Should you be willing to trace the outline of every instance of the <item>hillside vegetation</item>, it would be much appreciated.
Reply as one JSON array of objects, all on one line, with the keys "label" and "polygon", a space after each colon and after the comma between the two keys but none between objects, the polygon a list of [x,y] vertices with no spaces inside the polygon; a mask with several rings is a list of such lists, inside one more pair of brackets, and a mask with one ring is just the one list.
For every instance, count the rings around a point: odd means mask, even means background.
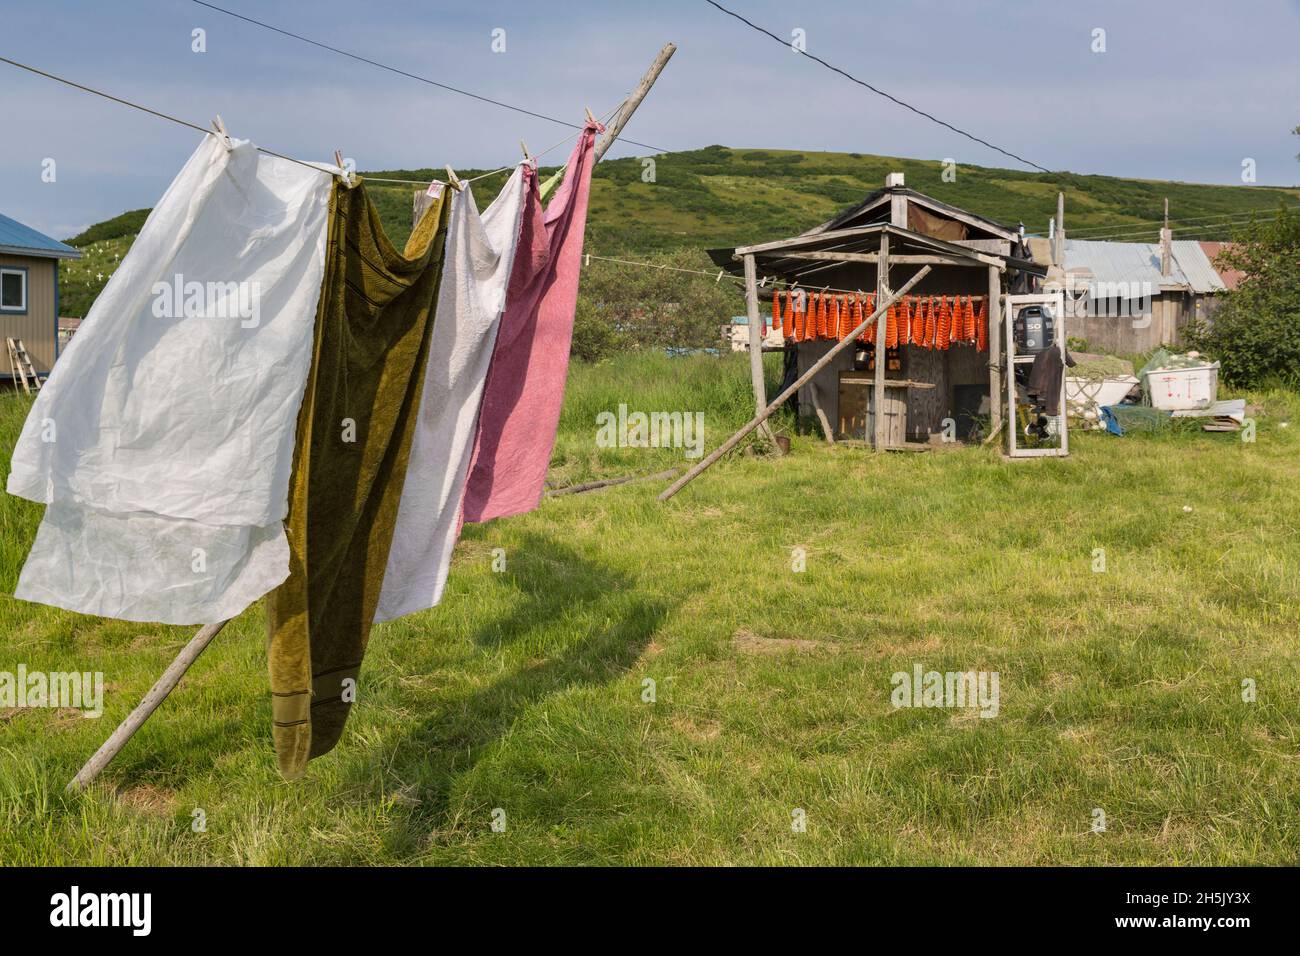
[{"label": "hillside vegetation", "polygon": [[[1044,174],[974,166],[957,166],[954,182],[946,182],[939,162],[851,153],[803,152],[711,146],[698,150],[654,156],[653,182],[642,181],[647,171],[640,157],[604,161],[595,168],[588,224],[587,252],[641,258],[670,255],[673,262],[690,261],[709,269],[703,249],[795,234],[825,220],[882,185],[888,171],[903,171],[909,186],[934,197],[1013,226],[1023,220],[1029,233],[1045,233],[1058,191],[1066,191],[1069,229],[1080,234],[1129,233],[1130,240],[1154,240],[1165,197],[1169,198],[1177,238],[1229,239],[1232,221],[1214,217],[1240,217],[1255,211],[1271,215],[1280,203],[1300,205],[1300,189],[1189,184],[1064,173]],[[96,225],[70,241],[96,256],[96,268],[64,276],[63,314],[82,316],[111,272],[99,267],[124,251],[149,210],[137,210]],[[373,182],[369,185],[391,239],[400,246],[410,231],[413,186]],[[446,173],[429,168],[364,172],[376,178],[428,180]],[[498,173],[474,185],[482,209],[504,184],[506,173]],[[470,177],[483,171],[466,169],[460,175]]]}]

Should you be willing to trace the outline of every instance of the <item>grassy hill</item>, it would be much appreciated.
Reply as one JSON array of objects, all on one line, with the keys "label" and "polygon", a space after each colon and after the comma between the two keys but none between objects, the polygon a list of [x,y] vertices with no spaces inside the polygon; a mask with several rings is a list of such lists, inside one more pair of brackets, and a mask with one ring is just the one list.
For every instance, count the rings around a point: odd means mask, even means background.
[{"label": "grassy hill", "polygon": [[[1254,211],[1272,213],[1280,203],[1300,205],[1300,189],[1193,184],[1064,173],[1043,174],[973,166],[957,166],[955,181],[945,183],[940,162],[852,153],[802,152],[710,146],[703,149],[655,156],[654,182],[643,182],[642,158],[605,160],[595,169],[588,229],[588,252],[642,257],[666,251],[732,245],[795,234],[826,219],[883,184],[887,172],[904,171],[908,185],[934,197],[1011,225],[1024,221],[1028,233],[1045,233],[1059,191],[1065,191],[1069,232],[1079,237],[1120,235],[1133,241],[1154,241],[1166,196],[1169,200],[1177,238],[1229,239],[1234,221]],[[149,211],[136,210],[96,225],[70,241],[87,253],[88,260],[65,271],[62,290],[64,314],[83,316]],[[388,233],[400,245],[410,232],[411,185],[370,184]],[[430,168],[365,172],[373,177],[427,180],[444,173]],[[482,208],[499,189],[507,174],[500,173],[475,184]],[[479,170],[460,170],[462,177],[478,175]]]}]

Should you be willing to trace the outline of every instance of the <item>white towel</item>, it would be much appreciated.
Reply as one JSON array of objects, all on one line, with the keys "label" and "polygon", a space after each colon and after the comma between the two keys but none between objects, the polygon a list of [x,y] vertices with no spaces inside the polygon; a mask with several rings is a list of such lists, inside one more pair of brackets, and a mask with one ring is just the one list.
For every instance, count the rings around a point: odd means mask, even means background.
[{"label": "white towel", "polygon": [[288,549],[284,530],[296,419],[311,359],[314,320],[322,282],[331,178],[327,172],[259,153],[251,143],[208,136],[203,141],[160,200],[38,396],[14,451],[7,491],[49,505],[16,590],[17,597],[102,616],[177,624],[210,623],[234,616],[288,576]]},{"label": "white towel", "polygon": [[453,194],[444,265],[418,419],[375,621],[385,621],[435,606],[441,599],[459,526],[460,508],[482,392],[502,312],[519,235],[524,193],[524,167],[517,166],[499,196],[480,217],[470,189]]}]

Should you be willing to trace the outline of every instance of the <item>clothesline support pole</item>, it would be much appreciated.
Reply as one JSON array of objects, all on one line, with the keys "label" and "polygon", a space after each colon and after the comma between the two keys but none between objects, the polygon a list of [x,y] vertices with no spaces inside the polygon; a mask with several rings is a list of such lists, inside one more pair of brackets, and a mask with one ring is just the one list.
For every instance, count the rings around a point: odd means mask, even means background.
[{"label": "clothesline support pole", "polygon": [[604,133],[597,143],[594,150],[594,162],[599,162],[605,153],[621,133],[624,127],[656,81],[665,66],[677,49],[674,43],[670,42],[665,44],[627,100],[625,106],[617,113]]},{"label": "clothesline support pole", "polygon": [[925,265],[908,282],[878,305],[876,312],[866,319],[847,336],[833,347],[791,385],[783,391],[753,419],[734,434],[659,495],[658,500],[667,501],[686,485],[736,446],[743,439],[762,424],[786,401],[802,387],[810,381],[842,351],[853,346],[859,336],[886,314],[889,307],[897,302],[931,271],[931,266]]},{"label": "clothesline support pole", "polygon": [[[662,48],[637,86],[622,106],[594,147],[593,162],[599,162],[605,153],[614,143],[636,110],[658,78],[664,67],[677,49],[674,43],[669,42]],[[424,189],[414,190],[412,227],[416,225],[428,204]],[[521,140],[521,148],[525,148]]]},{"label": "clothesline support pole", "polygon": [[66,792],[79,791],[89,785],[122,749],[175,687],[197,658],[228,622],[228,620],[203,626],[186,645],[140,702],[108,739],[82,767],[66,788]]}]

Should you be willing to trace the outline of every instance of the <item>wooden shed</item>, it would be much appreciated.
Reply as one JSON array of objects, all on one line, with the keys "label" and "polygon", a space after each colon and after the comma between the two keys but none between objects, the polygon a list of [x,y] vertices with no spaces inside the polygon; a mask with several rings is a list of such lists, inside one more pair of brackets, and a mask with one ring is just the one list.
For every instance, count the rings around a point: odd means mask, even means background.
[{"label": "wooden shed", "polygon": [[22,339],[37,374],[46,376],[53,367],[59,353],[58,322],[59,301],[58,280],[60,259],[81,259],[80,251],[0,214],[0,359],[0,377],[14,379],[6,352],[6,338]]},{"label": "wooden shed", "polygon": [[[744,271],[752,299],[769,303],[766,312],[782,316],[792,296],[856,304],[862,300],[882,303],[925,265],[931,269],[915,287],[904,309],[909,316],[912,301],[922,310],[946,303],[980,308],[980,335],[938,344],[906,334],[895,338],[890,322],[882,317],[871,336],[842,351],[798,393],[800,416],[815,419],[831,439],[865,439],[879,449],[924,447],[932,442],[973,437],[985,421],[994,429],[1001,422],[1002,370],[1000,366],[1001,294],[1029,290],[1030,276],[1045,276],[1047,269],[1028,260],[1019,231],[906,188],[903,173],[891,173],[884,187],[834,218],[797,236],[709,252],[716,263],[735,272]],[[838,345],[833,335],[786,335],[784,348],[795,351],[800,374]],[[756,404],[763,401],[761,375],[755,374]],[[878,351],[886,355],[884,363],[874,361]]]}]

